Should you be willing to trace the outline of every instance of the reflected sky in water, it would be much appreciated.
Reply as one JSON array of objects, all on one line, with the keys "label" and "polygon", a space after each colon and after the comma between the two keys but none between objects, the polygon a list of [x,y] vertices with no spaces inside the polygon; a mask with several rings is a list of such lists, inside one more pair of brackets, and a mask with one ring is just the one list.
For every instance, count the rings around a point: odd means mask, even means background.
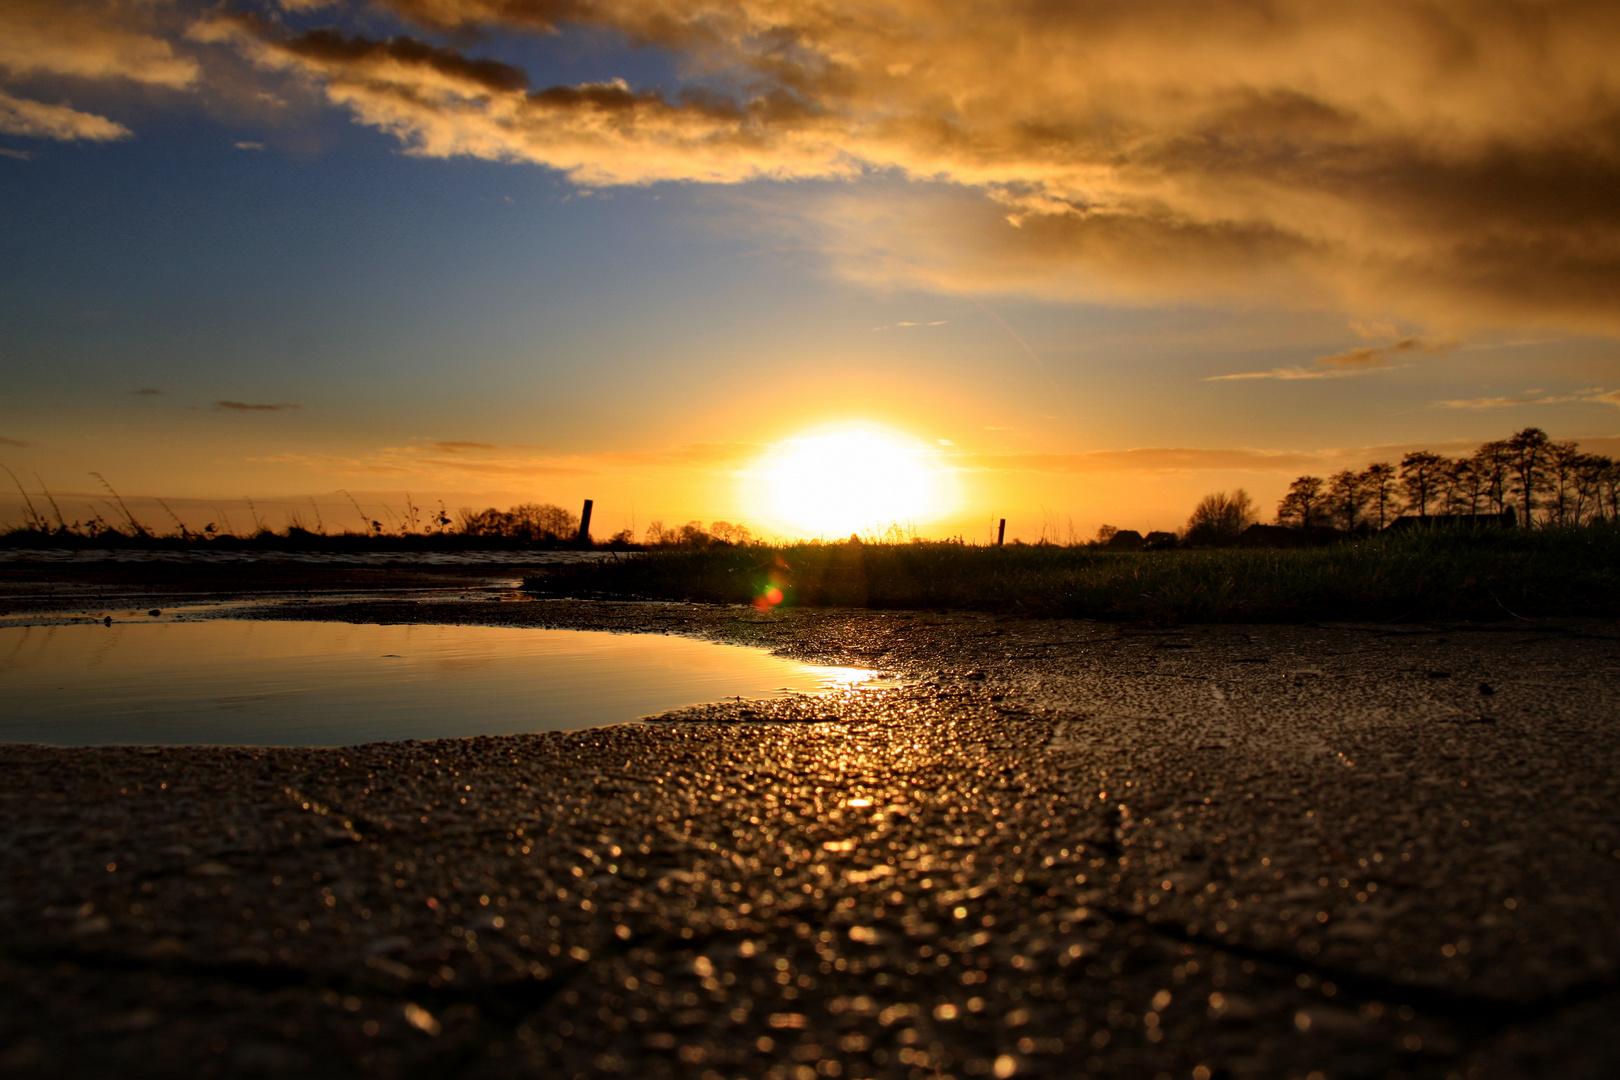
[{"label": "reflected sky in water", "polygon": [[622,722],[700,702],[830,691],[862,682],[873,674],[862,669],[818,667],[772,657],[763,651],[669,636],[520,628],[214,620],[170,623],[3,627],[0,636],[0,741],[80,745],[111,744],[347,745],[365,742],[569,730]]}]

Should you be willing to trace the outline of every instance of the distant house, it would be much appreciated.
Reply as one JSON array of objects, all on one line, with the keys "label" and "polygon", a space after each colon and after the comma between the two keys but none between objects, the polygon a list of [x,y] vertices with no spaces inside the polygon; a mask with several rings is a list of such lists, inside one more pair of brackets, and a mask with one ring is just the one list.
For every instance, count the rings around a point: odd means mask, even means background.
[{"label": "distant house", "polygon": [[1104,546],[1112,550],[1126,550],[1133,551],[1142,550],[1146,545],[1146,541],[1140,532],[1133,530],[1119,530],[1112,535]]},{"label": "distant house", "polygon": [[1440,528],[1452,529],[1509,528],[1517,527],[1517,513],[1513,510],[1505,510],[1498,514],[1402,515],[1389,524],[1384,531],[1402,532],[1417,529]]}]

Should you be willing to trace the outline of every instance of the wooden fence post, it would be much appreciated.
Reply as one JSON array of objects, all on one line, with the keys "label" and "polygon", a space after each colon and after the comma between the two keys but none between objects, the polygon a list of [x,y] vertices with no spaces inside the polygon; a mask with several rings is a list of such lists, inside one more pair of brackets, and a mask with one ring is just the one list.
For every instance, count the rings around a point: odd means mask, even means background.
[{"label": "wooden fence post", "polygon": [[996,542],[997,546],[1004,546],[1004,542],[1006,519],[1000,519]]},{"label": "wooden fence post", "polygon": [[585,499],[583,505],[577,539],[578,544],[583,547],[590,545],[590,527],[593,505],[593,500]]}]

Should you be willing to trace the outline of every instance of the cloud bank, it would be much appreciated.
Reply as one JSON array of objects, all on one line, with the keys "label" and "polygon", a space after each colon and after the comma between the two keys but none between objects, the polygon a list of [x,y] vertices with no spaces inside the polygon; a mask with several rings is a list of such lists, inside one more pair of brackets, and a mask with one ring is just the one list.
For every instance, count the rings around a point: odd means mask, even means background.
[{"label": "cloud bank", "polygon": [[[1081,0],[1009,4],[984,0],[821,0],[375,0],[414,31],[385,39],[321,30],[300,33],[247,13],[212,17],[192,28],[193,40],[237,48],[261,68],[306,80],[364,124],[394,134],[413,154],[541,163],[589,186],[679,181],[710,183],[890,175],[937,186],[937,195],[853,208],[833,201],[819,207],[828,239],[863,256],[847,272],[951,288],[995,288],[1080,299],[1238,299],[1400,312],[1448,327],[1520,323],[1610,332],[1620,329],[1620,201],[1620,65],[1620,8],[1607,0],[1363,0],[1327,6],[1310,0]],[[564,33],[585,29],[675,53],[685,78],[674,90],[637,89],[620,80],[535,88],[524,71],[438,43],[503,32]]]}]

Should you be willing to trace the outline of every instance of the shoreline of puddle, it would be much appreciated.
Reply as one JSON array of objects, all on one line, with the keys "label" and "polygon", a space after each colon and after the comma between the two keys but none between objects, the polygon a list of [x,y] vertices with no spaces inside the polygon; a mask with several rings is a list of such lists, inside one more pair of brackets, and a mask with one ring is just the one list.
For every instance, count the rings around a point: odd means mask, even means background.
[{"label": "shoreline of puddle", "polygon": [[[893,688],[896,676],[872,668],[822,664],[772,655],[767,649],[662,632],[524,627],[406,621],[386,623],[288,619],[285,600],[200,605],[142,611],[125,608],[85,615],[0,619],[0,683],[10,704],[0,724],[0,741],[67,747],[104,745],[341,746],[365,743],[580,730],[636,721],[711,703],[826,696],[844,691]],[[274,606],[279,617],[252,618]]]}]

